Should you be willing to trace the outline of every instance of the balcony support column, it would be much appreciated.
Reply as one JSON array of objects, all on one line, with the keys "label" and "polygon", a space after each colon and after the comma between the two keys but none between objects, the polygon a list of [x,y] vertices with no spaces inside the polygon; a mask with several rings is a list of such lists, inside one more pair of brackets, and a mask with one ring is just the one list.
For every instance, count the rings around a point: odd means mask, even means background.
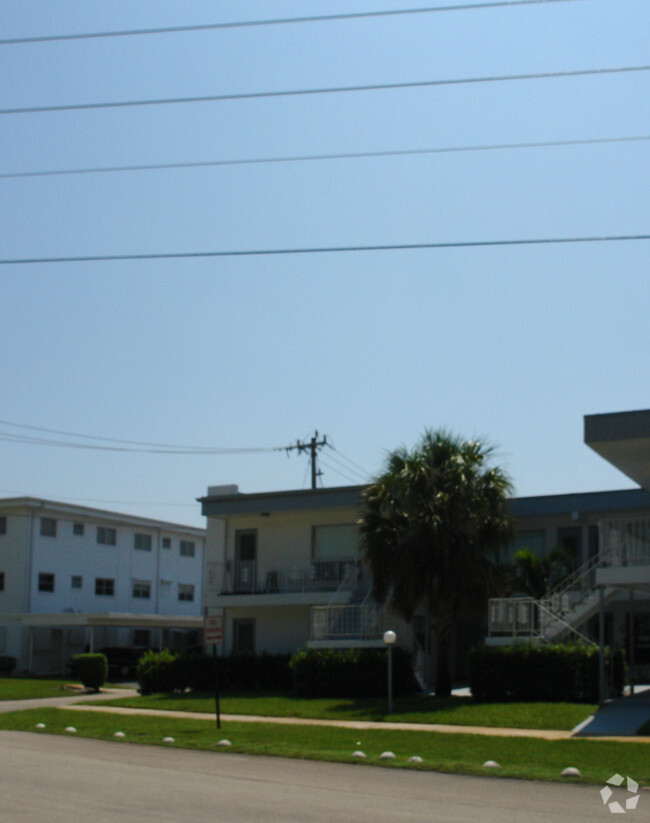
[{"label": "balcony support column", "polygon": [[604,627],[605,623],[604,618],[604,587],[600,586],[598,590],[599,602],[599,705],[603,706],[605,699],[605,672]]}]

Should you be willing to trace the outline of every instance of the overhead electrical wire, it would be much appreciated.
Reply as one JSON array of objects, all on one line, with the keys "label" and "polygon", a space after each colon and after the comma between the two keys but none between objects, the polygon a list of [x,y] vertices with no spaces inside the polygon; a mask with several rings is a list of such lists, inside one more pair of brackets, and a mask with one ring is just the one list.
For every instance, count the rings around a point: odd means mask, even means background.
[{"label": "overhead electrical wire", "polygon": [[113,445],[97,445],[93,443],[88,443],[40,438],[32,436],[0,432],[0,440],[29,444],[117,451],[131,451],[149,453],[182,454],[236,454],[281,451],[284,447],[231,448],[215,447],[202,447],[121,439],[76,433],[55,429],[39,427],[7,421],[0,420],[0,426],[5,426],[49,434],[54,434],[79,440],[101,441]]},{"label": "overhead electrical wire", "polygon": [[631,235],[579,236],[574,237],[465,241],[336,246],[218,251],[127,254],[66,256],[54,257],[0,259],[0,265],[22,265],[89,262],[134,261],[173,259],[190,259],[232,257],[273,256],[361,252],[424,250],[464,248],[473,248],[591,243],[642,241],[650,240],[650,234],[635,234]]},{"label": "overhead electrical wire", "polygon": [[412,15],[434,13],[542,5],[555,3],[584,2],[584,0],[494,0],[483,3],[468,3],[452,6],[448,5],[442,6],[343,13],[330,15],[315,15],[304,17],[291,17],[228,22],[167,27],[56,35],[47,35],[17,38],[8,38],[0,40],[0,45],[11,45],[50,42],[135,36],[198,32],[214,30],[295,24],[316,23],[357,19]]},{"label": "overhead electrical wire", "polygon": [[630,136],[512,143],[458,146],[376,151],[252,158],[221,160],[97,167],[15,172],[0,172],[0,179],[96,174],[182,169],[261,164],[270,164],[392,157],[404,157],[437,154],[496,151],[611,144],[650,141],[650,135]]},{"label": "overhead electrical wire", "polygon": [[439,87],[446,86],[548,79],[562,79],[580,77],[645,72],[650,70],[650,65],[641,65],[604,68],[585,69],[477,77],[455,78],[375,84],[364,84],[351,86],[325,87],[305,89],[289,89],[259,92],[250,92],[183,97],[145,99],[126,101],[114,101],[10,108],[0,109],[0,115],[15,115],[72,111],[108,109],[165,105],[191,104],[243,100],[306,96]]}]

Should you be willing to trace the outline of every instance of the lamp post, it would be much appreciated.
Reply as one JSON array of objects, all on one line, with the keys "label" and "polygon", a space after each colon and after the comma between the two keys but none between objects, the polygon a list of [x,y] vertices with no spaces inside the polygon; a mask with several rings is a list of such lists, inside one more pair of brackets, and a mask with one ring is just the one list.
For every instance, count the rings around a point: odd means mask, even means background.
[{"label": "lamp post", "polygon": [[387,647],[388,653],[388,714],[392,714],[393,710],[393,695],[392,672],[392,648],[396,641],[396,636],[395,632],[391,630],[387,630],[383,635],[383,640]]}]

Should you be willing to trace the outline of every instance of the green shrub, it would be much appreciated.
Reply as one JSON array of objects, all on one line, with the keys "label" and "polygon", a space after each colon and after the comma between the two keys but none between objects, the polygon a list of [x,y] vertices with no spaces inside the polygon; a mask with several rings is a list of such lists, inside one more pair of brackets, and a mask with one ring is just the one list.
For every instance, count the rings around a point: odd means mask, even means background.
[{"label": "green shrub", "polygon": [[[469,657],[469,677],[472,694],[478,701],[499,701],[598,702],[599,676],[599,652],[597,647],[567,644],[557,644],[541,646],[520,644],[504,647],[481,647],[471,650]],[[624,653],[619,649],[613,652],[608,648],[606,652],[606,676],[614,694],[620,694],[624,685],[625,673]]]},{"label": "green shrub", "polygon": [[160,651],[147,651],[138,662],[136,678],[139,685],[139,689],[142,694],[169,693],[183,689],[178,681],[179,668],[176,662],[179,658],[167,649]]},{"label": "green shrub", "polygon": [[[370,649],[318,650],[302,649],[293,655],[289,664],[293,677],[293,689],[299,696],[310,697],[381,697],[387,694],[387,652],[382,649]],[[393,651],[393,694],[397,696],[419,690],[412,670],[410,655],[402,649],[396,647]]]},{"label": "green shrub", "polygon": [[[139,660],[137,676],[140,692],[144,694],[181,692],[190,689],[197,691],[208,691],[214,687],[214,661],[212,655],[198,653],[177,655],[167,651],[161,652],[148,652]],[[288,691],[292,685],[288,654],[273,654],[247,655],[217,656],[217,664],[220,690],[225,691]]]},{"label": "green shrub", "polygon": [[106,681],[108,673],[108,667],[106,655],[99,653],[86,653],[74,656],[73,661],[73,668],[75,676],[79,679],[86,688],[91,688],[98,692]]}]

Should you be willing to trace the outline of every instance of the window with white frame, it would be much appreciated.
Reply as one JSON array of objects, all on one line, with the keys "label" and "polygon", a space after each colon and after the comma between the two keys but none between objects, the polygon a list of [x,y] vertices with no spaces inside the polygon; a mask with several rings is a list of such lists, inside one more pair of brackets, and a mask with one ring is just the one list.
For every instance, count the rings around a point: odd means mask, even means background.
[{"label": "window with white frame", "polygon": [[150,599],[151,595],[151,585],[150,581],[138,580],[134,580],[132,588],[132,597],[140,599]]},{"label": "window with white frame", "polygon": [[71,589],[82,589],[82,576],[78,575],[71,575]]},{"label": "window with white frame", "polygon": [[114,596],[115,592],[115,580],[108,578],[95,578],[95,594],[102,596]]},{"label": "window with white frame", "polygon": [[97,544],[116,546],[116,528],[97,526]]},{"label": "window with white frame", "polygon": [[38,591],[43,592],[49,592],[53,593],[55,590],[55,575],[52,573],[39,573],[38,580]]},{"label": "window with white frame", "polygon": [[0,516],[0,534],[6,534],[7,532],[7,517],[5,516]]},{"label": "window with white frame", "polygon": [[194,590],[195,588],[193,584],[186,584],[178,583],[178,601],[190,602],[194,601]]},{"label": "window with white frame", "polygon": [[4,591],[5,587],[5,575],[4,571],[0,571],[0,591]]},{"label": "window with white frame", "polygon": [[165,549],[171,549],[172,542],[170,537],[162,537],[162,548]]},{"label": "window with white frame", "polygon": [[73,535],[78,536],[83,536],[85,530],[84,523],[80,522],[73,522]]},{"label": "window with white frame", "polygon": [[151,551],[152,545],[152,540],[151,535],[143,533],[135,533],[134,538],[134,548],[137,550],[147,551]]},{"label": "window with white frame", "polygon": [[56,537],[57,529],[57,523],[56,519],[47,517],[42,517],[40,520],[40,532],[41,536]]},{"label": "window with white frame", "polygon": [[195,541],[180,540],[180,556],[195,557]]}]

